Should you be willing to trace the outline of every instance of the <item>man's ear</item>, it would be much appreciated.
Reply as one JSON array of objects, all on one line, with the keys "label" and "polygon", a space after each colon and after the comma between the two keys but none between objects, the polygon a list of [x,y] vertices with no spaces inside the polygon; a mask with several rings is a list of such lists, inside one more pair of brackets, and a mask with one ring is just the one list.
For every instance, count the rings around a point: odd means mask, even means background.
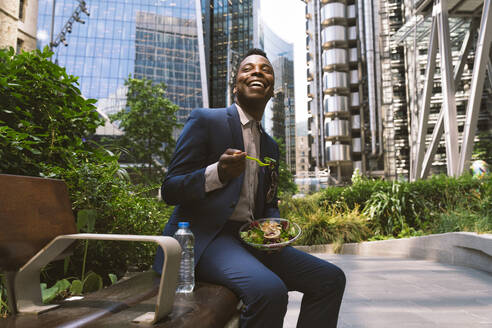
[{"label": "man's ear", "polygon": [[233,89],[233,94],[236,94],[237,92],[237,90],[235,86]]}]

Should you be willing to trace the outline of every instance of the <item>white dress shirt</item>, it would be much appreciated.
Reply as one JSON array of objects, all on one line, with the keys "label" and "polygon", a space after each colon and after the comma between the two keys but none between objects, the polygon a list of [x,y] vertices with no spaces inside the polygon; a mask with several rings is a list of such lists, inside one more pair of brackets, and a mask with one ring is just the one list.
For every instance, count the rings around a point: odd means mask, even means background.
[{"label": "white dress shirt", "polygon": [[[241,190],[239,199],[233,212],[229,219],[235,221],[249,221],[255,218],[253,216],[255,205],[255,200],[258,181],[258,173],[259,165],[254,161],[250,160],[246,160],[246,165],[244,175],[244,181]],[[260,154],[260,136],[261,132],[259,128],[259,122],[255,121],[253,117],[241,109],[239,105],[235,104],[238,111],[242,129],[242,135],[246,154],[259,159]],[[205,192],[209,192],[221,188],[227,184],[221,184],[218,174],[217,162],[207,167],[205,173]]]}]

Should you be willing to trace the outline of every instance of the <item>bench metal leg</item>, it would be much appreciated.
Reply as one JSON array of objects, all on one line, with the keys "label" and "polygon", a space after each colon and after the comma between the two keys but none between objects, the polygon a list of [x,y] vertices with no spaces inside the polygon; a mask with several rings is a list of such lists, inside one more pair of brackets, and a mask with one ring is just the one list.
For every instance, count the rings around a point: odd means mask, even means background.
[{"label": "bench metal leg", "polygon": [[102,240],[156,242],[163,249],[165,256],[155,310],[149,323],[155,323],[170,313],[173,306],[181,253],[181,248],[178,242],[174,238],[162,236],[117,235],[117,234],[75,234],[58,236],[47,245],[24,265],[14,277],[14,294],[13,299],[16,299],[17,312],[22,313],[34,313],[38,314],[58,306],[59,305],[43,305],[41,296],[40,279],[41,268],[49,263],[67,248],[76,240]]}]

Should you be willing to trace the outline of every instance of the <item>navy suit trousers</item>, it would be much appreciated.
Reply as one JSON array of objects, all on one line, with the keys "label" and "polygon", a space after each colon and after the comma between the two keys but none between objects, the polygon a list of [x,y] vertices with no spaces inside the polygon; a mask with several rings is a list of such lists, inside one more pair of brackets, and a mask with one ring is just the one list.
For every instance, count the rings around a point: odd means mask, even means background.
[{"label": "navy suit trousers", "polygon": [[288,291],[298,291],[304,294],[302,301],[297,327],[309,328],[324,327],[336,327],[341,303],[345,287],[345,276],[342,270],[335,265],[289,246],[277,252],[269,253],[252,248],[239,241],[238,230],[240,224],[233,222],[228,222],[223,229],[205,250],[196,268],[196,274],[198,280],[226,286],[236,294],[245,304],[241,314],[240,323],[240,328],[255,327],[282,328],[288,301]]}]

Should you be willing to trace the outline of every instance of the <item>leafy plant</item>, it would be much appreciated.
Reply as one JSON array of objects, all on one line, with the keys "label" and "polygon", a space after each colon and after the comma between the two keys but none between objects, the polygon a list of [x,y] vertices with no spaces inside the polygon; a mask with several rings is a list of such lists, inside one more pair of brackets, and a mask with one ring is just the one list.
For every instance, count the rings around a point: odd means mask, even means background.
[{"label": "leafy plant", "polygon": [[[41,283],[42,301],[46,304],[51,302],[56,299],[62,299],[66,298],[70,296],[78,295],[82,295],[84,293],[88,293],[97,291],[103,288],[103,280],[100,275],[93,272],[89,272],[85,278],[81,280],[72,278],[63,279],[56,281],[52,287],[48,288],[46,283]],[[68,280],[72,280],[71,282]]]},{"label": "leafy plant", "polygon": [[41,283],[41,289],[42,299],[45,304],[49,303],[56,298],[64,298],[68,295],[68,291],[71,285],[69,281],[67,279],[63,279],[58,281],[52,286],[53,287],[47,288],[47,283]]},{"label": "leafy plant", "polygon": [[364,213],[370,217],[376,233],[383,232],[388,235],[396,235],[406,229],[409,224],[413,227],[420,226],[420,215],[418,208],[425,208],[424,200],[420,198],[417,194],[408,187],[408,183],[402,182],[393,182],[390,191],[377,191],[371,195],[364,209]]},{"label": "leafy plant", "polygon": [[2,318],[6,318],[9,314],[10,313],[9,308],[7,302],[7,291],[5,286],[4,285],[3,275],[0,274],[0,319]]},{"label": "leafy plant", "polygon": [[[97,216],[97,211],[90,209],[83,209],[78,211],[77,216],[77,226],[78,232],[82,232],[91,233],[94,231],[95,224]],[[84,252],[82,265],[81,280],[85,281],[84,280],[85,276],[85,267],[87,258],[88,244],[89,240],[84,240]]]},{"label": "leafy plant", "polygon": [[128,87],[127,98],[127,110],[121,111],[110,116],[111,121],[119,121],[119,126],[126,133],[116,140],[116,144],[129,150],[133,160],[141,168],[147,183],[159,182],[163,176],[163,166],[168,163],[175,147],[175,142],[173,138],[173,130],[179,126],[175,115],[179,108],[166,97],[166,87],[164,83],[155,84],[149,79],[134,79],[129,77],[124,84]]},{"label": "leafy plant", "polygon": [[77,86],[77,77],[67,74],[64,68],[60,67],[48,59],[53,53],[46,48],[42,51],[23,52],[16,55],[13,48],[0,49],[0,159],[0,172],[3,173],[38,176],[42,170],[43,163],[49,163],[53,165],[64,166],[65,162],[75,154],[91,156],[93,150],[88,144],[84,142],[84,138],[93,133],[102,122],[95,110],[95,100],[83,98]]},{"label": "leafy plant", "polygon": [[[67,184],[74,211],[79,219],[78,225],[83,231],[101,233],[157,235],[161,232],[173,209],[149,194],[157,189],[158,185],[145,186],[134,185],[117,174],[120,168],[116,160],[104,163],[94,163],[76,159],[69,163],[67,168],[52,168],[50,176],[63,178]],[[68,272],[64,272],[60,263],[51,270],[51,276],[57,277],[69,275],[78,276],[87,269],[93,271],[102,276],[106,284],[111,283],[108,274],[114,274],[119,277],[123,276],[130,267],[140,270],[145,270],[151,267],[156,248],[153,243],[132,243],[112,241],[92,241],[88,243],[77,244],[73,254],[70,259],[70,265]]]},{"label": "leafy plant", "polygon": [[299,224],[302,230],[302,234],[296,243],[302,245],[311,245],[333,243],[358,242],[366,239],[371,233],[368,223],[368,218],[359,211],[358,207],[352,210],[348,209],[341,210],[336,207],[332,207],[327,209],[318,206],[320,193],[299,199],[289,199],[283,198],[279,207],[281,216]]},{"label": "leafy plant", "polygon": [[278,188],[278,194],[280,198],[284,194],[289,194],[291,195],[297,193],[297,186],[294,181],[294,177],[288,168],[286,162],[286,153],[285,144],[282,139],[274,138],[279,147],[279,161],[278,166],[279,164]]}]

